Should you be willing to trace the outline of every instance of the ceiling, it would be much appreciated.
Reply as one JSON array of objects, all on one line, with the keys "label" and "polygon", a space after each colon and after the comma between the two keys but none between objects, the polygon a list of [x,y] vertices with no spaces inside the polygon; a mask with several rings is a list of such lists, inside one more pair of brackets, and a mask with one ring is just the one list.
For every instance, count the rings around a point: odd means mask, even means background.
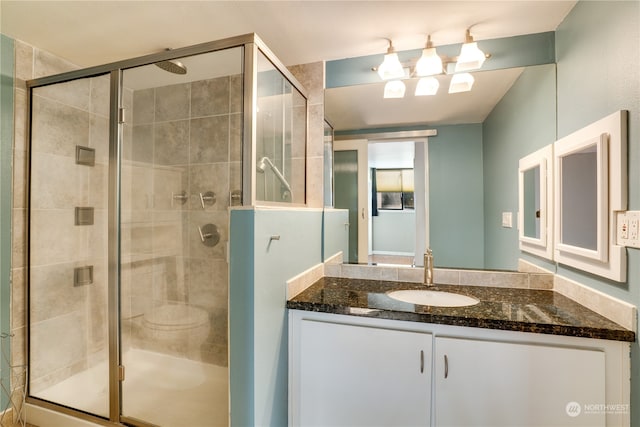
[{"label": "ceiling", "polygon": [[[257,33],[285,65],[291,65],[384,53],[387,43],[385,38],[391,38],[397,50],[407,50],[423,47],[426,34],[431,34],[436,46],[462,42],[465,29],[471,27],[474,38],[479,40],[554,31],[574,5],[576,1],[339,1],[98,1],[24,1],[0,0],[0,31],[4,34],[49,51],[82,67],[97,65],[161,51],[253,32]],[[407,97],[405,109],[411,111],[424,107],[411,103],[423,101]],[[389,124],[386,118],[366,127]],[[385,108],[378,99],[370,108]],[[371,93],[379,92],[378,88],[370,87]],[[388,117],[382,110],[377,115]]]}]

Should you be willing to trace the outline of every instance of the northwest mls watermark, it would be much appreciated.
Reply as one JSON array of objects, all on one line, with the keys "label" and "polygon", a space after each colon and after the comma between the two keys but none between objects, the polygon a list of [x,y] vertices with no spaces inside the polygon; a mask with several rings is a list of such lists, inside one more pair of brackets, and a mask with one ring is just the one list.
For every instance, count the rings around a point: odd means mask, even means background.
[{"label": "northwest mls watermark", "polygon": [[571,417],[577,417],[581,415],[608,414],[613,414],[617,415],[624,414],[628,414],[630,409],[630,404],[605,404],[591,403],[581,404],[577,402],[568,402],[565,408],[567,415]]}]

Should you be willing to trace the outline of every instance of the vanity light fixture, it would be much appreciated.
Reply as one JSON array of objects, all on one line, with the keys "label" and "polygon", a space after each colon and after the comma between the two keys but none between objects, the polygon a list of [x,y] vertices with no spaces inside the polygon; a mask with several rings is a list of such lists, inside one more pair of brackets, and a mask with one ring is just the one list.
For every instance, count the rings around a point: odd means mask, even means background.
[{"label": "vanity light fixture", "polygon": [[441,57],[437,54],[436,50],[433,46],[430,35],[428,35],[427,42],[425,47],[422,52],[422,55],[415,65],[415,75],[422,77],[435,75],[443,73],[443,63]]},{"label": "vanity light fixture", "polygon": [[385,83],[384,94],[384,99],[397,98],[403,98],[405,93],[406,87],[404,83],[400,80],[392,80]]},{"label": "vanity light fixture", "polygon": [[389,46],[385,55],[382,63],[377,69],[379,76],[384,80],[388,80],[402,78],[405,76],[403,65],[401,64],[390,39],[386,39],[389,41]]},{"label": "vanity light fixture", "polygon": [[448,93],[452,94],[457,93],[470,91],[474,83],[474,77],[469,73],[460,73],[453,75],[451,80]]},{"label": "vanity light fixture", "polygon": [[469,29],[466,29],[465,42],[462,46],[461,51],[456,63],[455,72],[469,71],[481,68],[486,58],[485,53],[479,49],[471,34]]},{"label": "vanity light fixture", "polygon": [[434,77],[423,77],[418,81],[415,92],[415,96],[431,96],[436,94],[439,88],[439,84],[438,80]]}]

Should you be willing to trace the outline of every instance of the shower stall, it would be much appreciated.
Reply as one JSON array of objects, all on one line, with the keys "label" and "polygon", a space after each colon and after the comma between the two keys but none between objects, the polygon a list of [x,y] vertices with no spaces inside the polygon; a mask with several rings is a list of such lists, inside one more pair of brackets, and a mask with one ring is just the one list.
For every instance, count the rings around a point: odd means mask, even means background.
[{"label": "shower stall", "polygon": [[229,269],[228,251],[230,210],[244,205],[305,205],[307,102],[303,88],[256,35],[251,34],[28,81],[30,109],[28,271],[28,403],[106,425],[161,426],[229,426],[229,393],[228,320]]}]

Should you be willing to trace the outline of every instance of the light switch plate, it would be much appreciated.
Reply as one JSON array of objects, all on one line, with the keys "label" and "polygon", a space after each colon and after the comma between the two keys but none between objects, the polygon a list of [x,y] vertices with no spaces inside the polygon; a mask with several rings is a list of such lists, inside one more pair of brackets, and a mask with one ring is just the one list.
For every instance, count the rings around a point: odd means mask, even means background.
[{"label": "light switch plate", "polygon": [[513,227],[512,222],[513,224],[512,217],[512,212],[502,212],[502,227],[508,228],[512,228]]}]

